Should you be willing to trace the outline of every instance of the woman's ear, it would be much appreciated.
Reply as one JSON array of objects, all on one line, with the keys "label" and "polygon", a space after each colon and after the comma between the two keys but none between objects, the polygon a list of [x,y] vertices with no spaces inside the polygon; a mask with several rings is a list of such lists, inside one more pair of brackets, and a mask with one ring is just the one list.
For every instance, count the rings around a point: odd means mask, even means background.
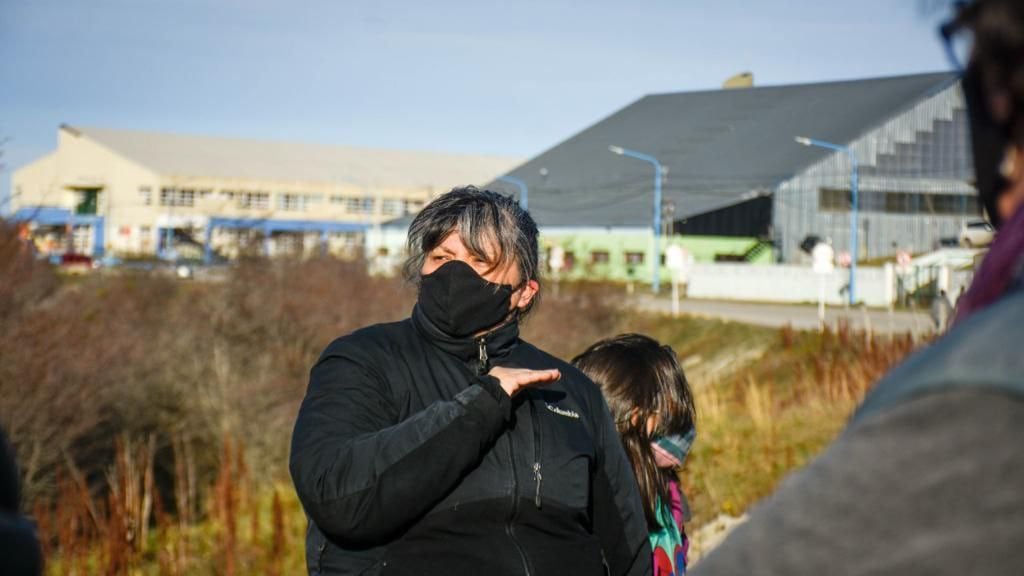
[{"label": "woman's ear", "polygon": [[[645,424],[645,430],[646,436],[651,437],[659,422],[659,417],[655,414],[649,415]],[[629,422],[635,430],[638,426],[641,415],[639,408],[635,407],[630,411],[629,418]]]},{"label": "woman's ear", "polygon": [[1008,147],[1000,167],[1001,174],[1009,184],[998,197],[996,207],[1001,221],[1005,222],[1012,218],[1019,206],[1024,200],[1024,155],[1016,144]]},{"label": "woman's ear", "polygon": [[657,414],[651,414],[648,418],[646,424],[646,430],[648,437],[652,436],[654,432],[657,428],[659,422],[659,418]]},{"label": "woman's ear", "polygon": [[540,289],[539,283],[535,280],[531,279],[526,282],[520,290],[519,299],[515,306],[517,308],[522,310],[527,308]]}]

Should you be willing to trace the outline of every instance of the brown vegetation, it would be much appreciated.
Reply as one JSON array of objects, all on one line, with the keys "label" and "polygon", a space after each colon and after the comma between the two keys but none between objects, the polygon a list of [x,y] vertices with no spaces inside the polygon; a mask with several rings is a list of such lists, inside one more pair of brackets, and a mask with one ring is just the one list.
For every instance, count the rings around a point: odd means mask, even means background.
[{"label": "brown vegetation", "polygon": [[721,514],[737,516],[759,499],[769,494],[786,474],[804,465],[832,440],[873,385],[889,368],[904,358],[918,345],[909,335],[883,338],[850,330],[842,324],[837,331],[797,332],[785,327],[777,331],[777,339],[761,357],[718,381],[698,386],[696,392],[699,418],[697,443],[682,476],[687,493],[692,497],[694,523],[699,526]]}]

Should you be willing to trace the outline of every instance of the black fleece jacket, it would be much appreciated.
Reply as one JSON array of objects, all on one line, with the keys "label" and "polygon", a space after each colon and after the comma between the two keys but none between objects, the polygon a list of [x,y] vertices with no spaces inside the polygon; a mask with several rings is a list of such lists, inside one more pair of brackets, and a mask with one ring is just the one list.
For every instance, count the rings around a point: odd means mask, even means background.
[{"label": "black fleece jacket", "polygon": [[[410,320],[368,327],[330,343],[314,367],[293,435],[289,470],[310,523],[306,546],[309,574],[531,574],[649,574],[651,558],[644,516],[634,478],[605,403],[597,387],[573,367],[520,340],[517,323],[506,324],[479,340],[448,338],[415,308]],[[561,370],[562,380],[542,388],[526,389],[511,400],[487,371],[493,366]]]}]

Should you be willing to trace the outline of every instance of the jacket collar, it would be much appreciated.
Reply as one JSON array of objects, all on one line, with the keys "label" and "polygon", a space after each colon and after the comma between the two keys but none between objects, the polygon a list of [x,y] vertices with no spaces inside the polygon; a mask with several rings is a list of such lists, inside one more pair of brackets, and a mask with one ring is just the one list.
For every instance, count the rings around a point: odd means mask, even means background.
[{"label": "jacket collar", "polygon": [[419,334],[443,351],[456,357],[466,362],[479,359],[480,355],[480,341],[484,341],[488,358],[493,361],[507,357],[519,342],[519,325],[517,320],[512,320],[493,329],[484,335],[477,337],[456,338],[447,334],[437,327],[422,311],[417,304],[412,311],[411,320],[413,325]]}]

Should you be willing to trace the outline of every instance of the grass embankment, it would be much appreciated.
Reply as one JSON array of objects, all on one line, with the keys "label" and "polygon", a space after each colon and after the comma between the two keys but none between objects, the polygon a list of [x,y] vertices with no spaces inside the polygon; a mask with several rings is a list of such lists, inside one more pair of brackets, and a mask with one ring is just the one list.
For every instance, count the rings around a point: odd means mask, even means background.
[{"label": "grass embankment", "polygon": [[693,526],[700,527],[720,514],[739,515],[759,499],[769,494],[785,475],[807,463],[835,437],[869,388],[889,367],[909,353],[914,344],[909,337],[875,339],[841,329],[837,332],[795,332],[788,329],[763,331],[747,327],[734,333],[742,337],[724,352],[742,357],[745,351],[766,343],[762,353],[704,380],[693,379],[698,409],[698,437],[681,477],[692,506]]}]

